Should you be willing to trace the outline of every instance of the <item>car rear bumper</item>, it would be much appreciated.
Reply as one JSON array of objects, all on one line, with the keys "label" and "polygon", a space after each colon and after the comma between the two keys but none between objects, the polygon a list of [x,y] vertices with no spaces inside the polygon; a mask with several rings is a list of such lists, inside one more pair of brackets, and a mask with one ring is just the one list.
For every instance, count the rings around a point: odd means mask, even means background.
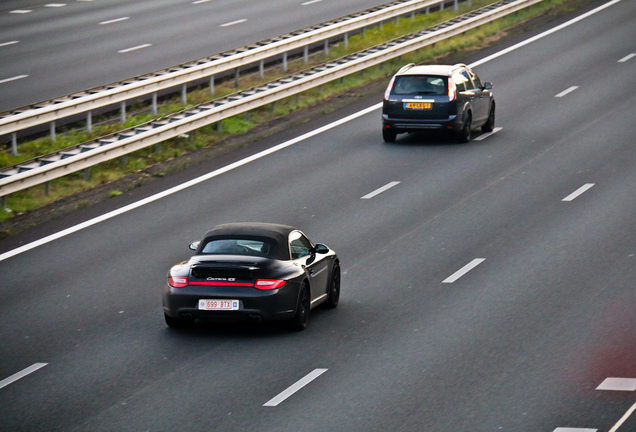
[{"label": "car rear bumper", "polygon": [[460,130],[462,125],[456,115],[441,119],[415,119],[393,118],[386,114],[383,114],[382,119],[384,129],[388,129],[396,133],[411,132],[428,130],[445,131],[453,131]]},{"label": "car rear bumper", "polygon": [[[238,293],[235,289],[229,290],[222,287],[215,287],[214,289],[189,286],[182,288],[175,288],[168,285],[164,288],[163,303],[164,313],[173,318],[189,318],[206,320],[233,321],[245,321],[278,320],[291,318],[295,315],[298,298],[298,287],[289,282],[285,287],[274,290],[259,290],[255,288],[245,288],[244,292]],[[239,310],[200,310],[198,306],[200,299],[239,300]]]}]

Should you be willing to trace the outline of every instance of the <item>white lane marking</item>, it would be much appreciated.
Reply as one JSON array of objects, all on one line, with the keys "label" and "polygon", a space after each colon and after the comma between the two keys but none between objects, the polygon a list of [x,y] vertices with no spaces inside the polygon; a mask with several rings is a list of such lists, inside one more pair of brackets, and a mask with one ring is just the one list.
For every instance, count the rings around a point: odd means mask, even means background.
[{"label": "white lane marking", "polygon": [[119,22],[124,21],[130,19],[130,17],[120,17],[122,18],[118,18],[105,21],[99,22],[99,25],[105,25]]},{"label": "white lane marking", "polygon": [[580,195],[595,185],[594,183],[587,183],[569,195],[562,199],[563,202],[572,201]]},{"label": "white lane marking", "polygon": [[578,86],[572,86],[554,96],[558,98],[559,98],[563,97],[568,94],[578,89]]},{"label": "white lane marking", "polygon": [[624,63],[628,61],[634,57],[636,56],[636,53],[632,53],[622,58],[617,62],[621,63]]},{"label": "white lane marking", "polygon": [[309,5],[321,2],[323,0],[310,0],[308,1],[307,1],[303,3],[300,4],[303,6]]},{"label": "white lane marking", "polygon": [[604,10],[609,7],[622,1],[623,0],[613,0],[573,19],[524,41],[477,61],[468,66],[472,68],[504,55],[536,41],[565,28]]},{"label": "white lane marking", "polygon": [[401,183],[398,181],[393,181],[389,183],[362,197],[360,198],[363,199],[370,199],[381,193],[386,191],[391,188]]},{"label": "white lane marking", "polygon": [[291,386],[269,401],[262,406],[276,406],[304,387],[319,376],[329,369],[319,368],[311,372]]},{"label": "white lane marking", "polygon": [[595,390],[618,391],[636,391],[636,378],[619,378],[611,377],[605,379]]},{"label": "white lane marking", "polygon": [[559,427],[560,428],[556,428],[553,432],[597,432],[598,430],[599,429],[579,428]]},{"label": "white lane marking", "polygon": [[214,0],[196,0],[198,1],[193,1],[192,4],[198,4],[205,3],[213,1]]},{"label": "white lane marking", "polygon": [[474,139],[475,141],[479,141],[483,140],[496,133],[502,130],[502,128],[500,127],[495,127],[492,132],[485,133],[479,136]]},{"label": "white lane marking", "polygon": [[[292,145],[357,118],[379,109],[383,106],[381,102],[328,125],[322,127],[296,138],[281,144],[238,162],[213,172],[144,199],[67,229],[30,243],[0,255],[0,261],[4,260],[91,226],[160,199],[207,180],[223,173]],[[603,5],[569,21],[525,41],[493,54],[469,65],[472,68],[490,61],[513,51],[558,31],[599,12],[623,0],[613,0]],[[93,1],[91,0],[76,0],[80,1]]]},{"label": "white lane marking", "polygon": [[219,25],[221,26],[219,27],[227,27],[235,25],[246,22],[248,20],[246,19],[241,19],[234,21]]},{"label": "white lane marking", "polygon": [[206,174],[146,198],[84,222],[22,246],[7,252],[0,254],[0,262],[4,260],[84,229],[96,224],[132,210],[165,197],[171,195],[235,169],[276,152],[346,123],[352,120],[382,108],[382,102],[370,107],[285,142]]},{"label": "white lane marking", "polygon": [[14,10],[9,12],[9,13],[14,14],[25,14],[30,13],[34,10]]},{"label": "white lane marking", "polygon": [[125,49],[119,50],[118,53],[126,53],[137,50],[149,47],[153,44],[143,44],[137,46]]},{"label": "white lane marking", "polygon": [[36,363],[30,366],[15,374],[1,381],[0,382],[0,388],[2,388],[13,383],[14,382],[34,372],[47,365],[49,363]]},{"label": "white lane marking", "polygon": [[7,46],[19,43],[19,41],[10,41],[8,42],[0,43],[0,47]]},{"label": "white lane marking", "polygon": [[48,3],[50,4],[45,4],[44,7],[48,7],[52,8],[63,7],[67,5],[66,3]]},{"label": "white lane marking", "polygon": [[616,432],[621,425],[636,411],[636,404],[634,404],[617,423],[614,427],[613,427],[607,432]]},{"label": "white lane marking", "polygon": [[454,282],[473,269],[484,261],[485,261],[485,258],[478,258],[473,260],[444,280],[443,279],[442,283],[452,283]]},{"label": "white lane marking", "polygon": [[29,76],[30,75],[20,75],[16,76],[0,80],[0,84],[17,80],[25,78]]}]

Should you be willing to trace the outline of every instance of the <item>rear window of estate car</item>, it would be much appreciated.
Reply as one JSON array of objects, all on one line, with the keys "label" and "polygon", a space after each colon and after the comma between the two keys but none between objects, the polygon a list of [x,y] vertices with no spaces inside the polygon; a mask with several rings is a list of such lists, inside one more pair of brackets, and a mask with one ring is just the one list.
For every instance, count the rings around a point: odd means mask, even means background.
[{"label": "rear window of estate car", "polygon": [[397,76],[393,87],[393,93],[397,95],[413,95],[417,94],[424,95],[443,95],[448,93],[446,88],[448,79],[445,77],[425,75],[403,75],[401,76]]},{"label": "rear window of estate car", "polygon": [[255,255],[266,256],[270,253],[271,245],[269,242],[263,240],[247,239],[239,239],[226,238],[222,239],[214,239],[207,242],[202,248],[201,253],[206,254],[227,254],[250,255]]}]

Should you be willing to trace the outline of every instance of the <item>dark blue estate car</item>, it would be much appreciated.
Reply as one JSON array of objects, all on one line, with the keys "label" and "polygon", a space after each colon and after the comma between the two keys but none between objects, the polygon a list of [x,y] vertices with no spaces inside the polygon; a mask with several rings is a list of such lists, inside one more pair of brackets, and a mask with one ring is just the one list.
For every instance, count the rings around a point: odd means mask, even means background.
[{"label": "dark blue estate car", "polygon": [[495,119],[495,101],[492,91],[493,85],[489,82],[482,83],[478,76],[465,64],[447,65],[432,65],[418,66],[410,64],[400,69],[390,82],[385,92],[382,117],[383,121],[382,130],[383,137],[386,142],[394,142],[399,133],[433,130],[450,132],[456,135],[461,142],[470,142],[472,129],[479,127],[485,132],[490,132],[494,129]]}]

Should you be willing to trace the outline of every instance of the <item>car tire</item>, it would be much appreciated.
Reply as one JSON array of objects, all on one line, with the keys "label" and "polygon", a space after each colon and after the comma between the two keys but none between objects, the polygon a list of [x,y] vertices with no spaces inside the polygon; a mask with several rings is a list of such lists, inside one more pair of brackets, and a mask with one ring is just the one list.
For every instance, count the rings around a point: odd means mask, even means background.
[{"label": "car tire", "polygon": [[487,133],[491,132],[494,130],[495,122],[495,106],[494,102],[493,102],[490,107],[488,118],[487,122],[481,127],[482,132]]},{"label": "car tire", "polygon": [[310,293],[309,286],[305,283],[303,283],[300,290],[300,293],[295,316],[291,319],[290,323],[290,327],[294,330],[298,331],[302,331],[306,329],[308,325],[309,315],[311,306]]},{"label": "car tire", "polygon": [[396,141],[397,134],[387,129],[383,129],[382,132],[383,140],[386,142],[392,143]]},{"label": "car tire", "polygon": [[470,112],[469,111],[466,115],[462,128],[459,134],[458,138],[461,143],[467,143],[470,141],[472,132],[472,116]]},{"label": "car tire", "polygon": [[340,267],[338,263],[336,263],[332,271],[331,281],[329,286],[328,297],[324,304],[327,309],[333,309],[337,307],[339,302],[340,292],[340,284],[341,272]]},{"label": "car tire", "polygon": [[191,319],[175,318],[174,318],[164,313],[164,315],[165,321],[168,326],[172,328],[178,328],[178,329],[191,327],[195,321]]}]

